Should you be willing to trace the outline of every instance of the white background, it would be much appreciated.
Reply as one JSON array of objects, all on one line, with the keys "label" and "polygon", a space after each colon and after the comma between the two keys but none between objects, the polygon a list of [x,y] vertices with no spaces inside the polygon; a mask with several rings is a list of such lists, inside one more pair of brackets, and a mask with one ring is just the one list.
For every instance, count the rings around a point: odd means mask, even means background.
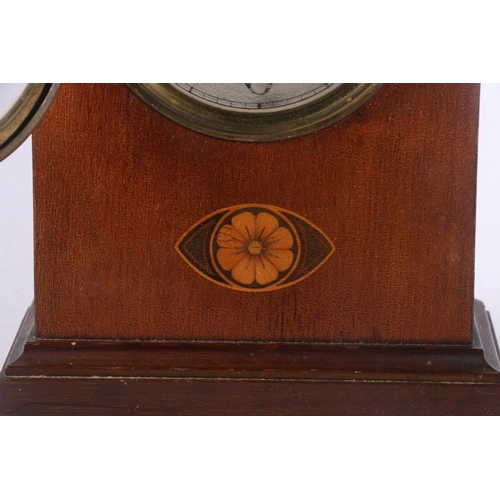
[{"label": "white background", "polygon": [[[0,364],[4,361],[25,312],[33,298],[32,198],[31,161],[31,138],[13,154],[0,164]],[[476,276],[476,287],[475,296],[484,302],[491,313],[494,324],[500,325],[500,258],[498,250],[500,237],[500,84],[486,84],[481,87],[481,104],[479,150],[477,219]]]},{"label": "white background", "polygon": [[[135,500],[139,498],[242,500],[292,499],[393,500],[497,498],[498,494],[498,420],[462,418],[293,418],[211,418],[161,419],[82,418],[0,419],[0,496],[7,498],[68,499],[115,498]],[[0,81],[19,81],[303,81],[306,74],[311,81],[500,82],[498,8],[491,0],[452,3],[440,0],[329,2],[314,0],[306,2],[195,0],[188,2],[117,2],[106,0],[71,2],[6,0],[0,11]],[[0,343],[10,344],[32,295],[30,167],[20,152],[0,166]],[[500,329],[498,252],[500,203],[498,193],[500,90],[496,84],[493,97],[485,87],[479,179],[477,277],[476,296],[485,301]]]}]

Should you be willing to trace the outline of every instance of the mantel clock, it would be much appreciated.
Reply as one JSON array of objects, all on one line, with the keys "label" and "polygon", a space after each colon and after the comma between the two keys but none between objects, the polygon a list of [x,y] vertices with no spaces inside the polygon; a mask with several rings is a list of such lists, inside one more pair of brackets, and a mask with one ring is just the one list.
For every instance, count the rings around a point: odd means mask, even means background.
[{"label": "mantel clock", "polygon": [[[4,413],[91,414],[481,414],[500,412],[500,383],[498,351],[488,315],[473,294],[475,195],[479,86],[474,84],[346,84],[342,83],[264,84],[177,83],[173,84],[66,84],[44,88],[53,102],[33,134],[35,299],[23,322],[0,381],[0,411]],[[487,392],[475,389],[488,383]]]}]

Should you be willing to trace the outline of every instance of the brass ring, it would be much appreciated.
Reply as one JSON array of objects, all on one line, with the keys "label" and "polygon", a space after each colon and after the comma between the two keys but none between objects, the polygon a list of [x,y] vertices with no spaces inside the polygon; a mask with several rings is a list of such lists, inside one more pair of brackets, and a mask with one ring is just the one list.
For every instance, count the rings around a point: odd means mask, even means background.
[{"label": "brass ring", "polygon": [[161,114],[184,126],[201,133],[216,137],[235,141],[256,142],[264,142],[290,138],[311,132],[330,124],[342,118],[363,104],[381,88],[382,84],[366,84],[354,83],[342,84],[314,101],[305,103],[292,109],[274,110],[273,112],[256,114],[233,109],[218,108],[193,99],[172,84],[164,83],[136,83],[128,85],[141,99]]},{"label": "brass ring", "polygon": [[4,116],[0,117],[0,162],[8,156],[22,144],[29,136],[45,114],[53,100],[59,88],[60,84],[46,83],[29,83],[20,96],[7,112]]}]

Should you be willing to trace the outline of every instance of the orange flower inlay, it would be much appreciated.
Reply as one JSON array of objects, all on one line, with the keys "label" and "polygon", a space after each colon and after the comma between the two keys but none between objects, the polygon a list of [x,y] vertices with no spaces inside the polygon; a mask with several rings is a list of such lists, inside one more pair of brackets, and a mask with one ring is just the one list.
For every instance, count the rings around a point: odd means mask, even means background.
[{"label": "orange flower inlay", "polygon": [[230,224],[226,224],[220,229],[216,241],[220,248],[217,252],[217,260],[224,271],[231,271],[232,278],[242,284],[249,285],[255,282],[261,285],[265,285],[274,281],[278,278],[279,273],[288,270],[293,262],[294,256],[291,250],[294,242],[291,232],[286,227],[280,227],[278,219],[267,212],[261,212],[256,215],[250,212],[242,212],[233,217]]}]

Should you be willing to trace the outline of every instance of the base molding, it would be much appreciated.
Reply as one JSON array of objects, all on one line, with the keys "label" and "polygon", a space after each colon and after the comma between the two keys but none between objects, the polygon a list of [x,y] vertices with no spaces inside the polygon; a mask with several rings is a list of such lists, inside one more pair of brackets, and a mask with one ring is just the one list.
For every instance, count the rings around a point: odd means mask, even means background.
[{"label": "base molding", "polygon": [[[476,339],[473,347],[419,346],[302,345],[225,343],[125,342],[37,339],[33,334],[31,309],[27,313],[3,371],[0,383],[0,415],[357,415],[500,415],[500,373],[493,368],[499,355],[494,334],[483,304],[476,300]],[[488,349],[486,357],[481,346]]]}]

